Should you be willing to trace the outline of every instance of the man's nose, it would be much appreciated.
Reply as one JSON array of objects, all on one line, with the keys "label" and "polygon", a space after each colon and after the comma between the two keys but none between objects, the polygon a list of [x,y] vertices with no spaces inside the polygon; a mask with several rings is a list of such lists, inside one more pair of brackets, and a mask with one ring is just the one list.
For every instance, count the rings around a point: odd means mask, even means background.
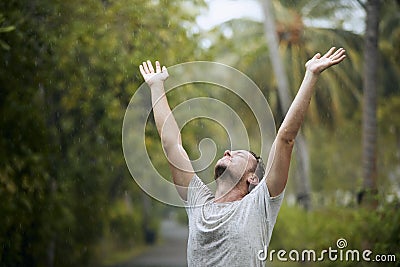
[{"label": "man's nose", "polygon": [[230,158],[231,154],[231,151],[230,150],[226,150],[224,153],[224,156],[229,156]]}]

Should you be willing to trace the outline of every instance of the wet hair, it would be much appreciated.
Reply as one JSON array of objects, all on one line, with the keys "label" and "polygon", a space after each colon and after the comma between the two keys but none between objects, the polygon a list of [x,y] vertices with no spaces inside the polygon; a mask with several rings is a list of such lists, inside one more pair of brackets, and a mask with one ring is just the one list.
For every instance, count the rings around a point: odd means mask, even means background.
[{"label": "wet hair", "polygon": [[[255,169],[254,173],[258,178],[259,182],[260,181],[264,178],[265,170],[265,165],[261,157],[256,155],[253,151],[248,151],[250,154],[254,156],[257,161],[257,165]],[[250,192],[255,186],[251,184],[250,183],[248,191]]]}]

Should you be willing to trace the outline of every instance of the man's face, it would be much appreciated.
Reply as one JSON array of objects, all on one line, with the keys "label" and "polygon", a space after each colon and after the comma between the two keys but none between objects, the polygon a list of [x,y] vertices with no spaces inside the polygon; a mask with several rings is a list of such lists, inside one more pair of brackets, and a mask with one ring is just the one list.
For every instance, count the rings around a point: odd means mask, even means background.
[{"label": "man's face", "polygon": [[232,151],[226,150],[222,158],[218,160],[216,164],[214,174],[215,172],[215,179],[219,178],[222,175],[228,175],[237,182],[240,179],[249,173],[254,173],[257,165],[257,161],[255,157],[249,152],[245,150],[236,150]]}]

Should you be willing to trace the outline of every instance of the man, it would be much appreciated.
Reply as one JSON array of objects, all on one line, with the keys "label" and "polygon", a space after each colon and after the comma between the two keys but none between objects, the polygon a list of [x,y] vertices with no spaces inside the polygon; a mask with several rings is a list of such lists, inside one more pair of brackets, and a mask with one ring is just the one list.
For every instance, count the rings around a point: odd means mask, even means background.
[{"label": "man", "polygon": [[140,72],[151,89],[151,93],[154,117],[164,150],[168,159],[174,183],[181,198],[187,202],[187,212],[189,220],[189,234],[187,252],[189,266],[263,266],[264,262],[259,259],[259,251],[268,247],[272,232],[283,197],[283,192],[287,183],[290,161],[295,139],[302,123],[314,91],[314,86],[320,74],[326,69],[344,60],[346,56],[343,48],[337,49],[333,47],[323,56],[318,53],[305,64],[306,70],[305,77],[293,102],[281,126],[278,131],[269,156],[265,173],[262,161],[254,153],[244,150],[231,151],[227,150],[215,166],[216,191],[215,196],[195,173],[186,152],[183,148],[179,129],[168,104],[163,83],[169,76],[166,67],[161,67],[158,60],[154,69],[150,61],[144,62],[140,67]]}]

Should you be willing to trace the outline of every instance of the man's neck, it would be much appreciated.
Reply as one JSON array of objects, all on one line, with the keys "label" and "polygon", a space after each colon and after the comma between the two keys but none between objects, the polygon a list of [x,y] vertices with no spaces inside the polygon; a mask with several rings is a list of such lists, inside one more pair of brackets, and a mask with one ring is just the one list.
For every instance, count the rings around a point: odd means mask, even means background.
[{"label": "man's neck", "polygon": [[246,195],[247,195],[248,191],[241,187],[240,184],[233,185],[229,183],[223,182],[217,183],[217,187],[215,197],[215,202],[218,203],[232,202],[240,200]]}]

